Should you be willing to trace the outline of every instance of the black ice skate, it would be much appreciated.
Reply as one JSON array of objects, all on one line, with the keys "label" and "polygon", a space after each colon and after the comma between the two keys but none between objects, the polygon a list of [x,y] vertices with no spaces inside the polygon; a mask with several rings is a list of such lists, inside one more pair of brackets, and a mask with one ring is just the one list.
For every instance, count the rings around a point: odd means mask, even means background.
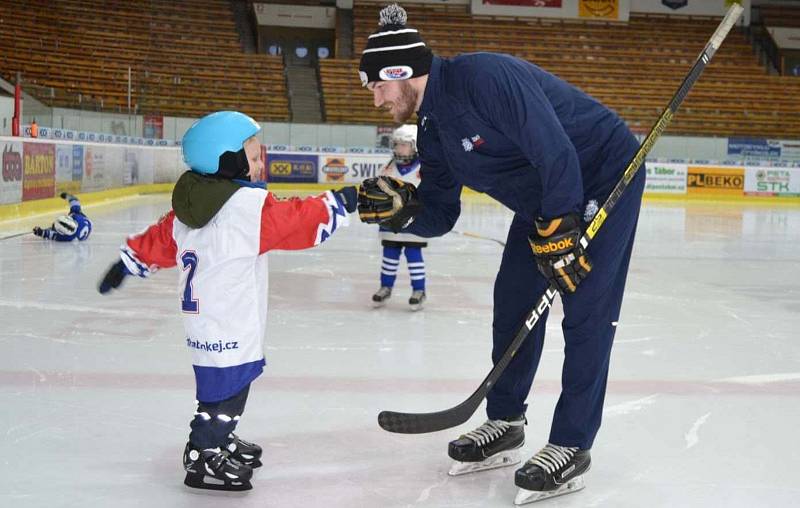
[{"label": "black ice skate", "polygon": [[241,491],[253,489],[250,481],[252,474],[252,468],[231,458],[229,451],[218,448],[200,450],[187,443],[183,457],[184,467],[187,473],[183,484],[193,488],[229,491]]},{"label": "black ice skate", "polygon": [[414,290],[411,295],[408,302],[410,306],[412,311],[416,311],[421,309],[426,299],[426,295],[424,291],[420,290]]},{"label": "black ice skate", "polygon": [[262,449],[259,445],[245,441],[240,438],[235,434],[231,433],[229,436],[229,442],[226,448],[230,453],[230,458],[253,469],[263,466],[260,460],[262,453]]},{"label": "black ice skate", "polygon": [[457,439],[449,443],[448,454],[455,462],[448,473],[453,476],[513,465],[520,462],[519,450],[524,444],[524,426],[526,421],[523,415],[503,419],[488,420],[476,429],[463,435]]},{"label": "black ice skate", "polygon": [[372,297],[373,307],[377,308],[383,306],[390,297],[391,297],[392,289],[391,287],[382,286]]},{"label": "black ice skate", "polygon": [[516,505],[526,504],[561,495],[578,491],[584,488],[583,474],[589,469],[591,462],[589,450],[584,450],[574,447],[565,447],[548,444],[515,472],[515,483],[520,489],[515,500]]}]

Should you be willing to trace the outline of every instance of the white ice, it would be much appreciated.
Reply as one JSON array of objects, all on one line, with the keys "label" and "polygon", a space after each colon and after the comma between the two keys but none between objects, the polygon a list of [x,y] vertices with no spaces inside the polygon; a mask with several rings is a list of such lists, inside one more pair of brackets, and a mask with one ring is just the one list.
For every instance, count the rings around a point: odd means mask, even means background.
[{"label": "white ice", "polygon": [[[88,208],[95,232],[85,244],[55,244],[27,235],[0,241],[0,506],[7,507],[365,507],[511,507],[516,493],[513,467],[458,477],[448,477],[447,442],[484,421],[483,408],[462,427],[429,435],[393,435],[378,428],[379,410],[432,411],[456,405],[471,393],[490,368],[492,284],[502,250],[497,243],[454,234],[434,240],[426,251],[429,298],[425,309],[414,314],[408,310],[409,279],[403,260],[395,292],[386,308],[372,310],[369,297],[378,288],[379,246],[375,229],[357,223],[315,250],[271,253],[270,317],[265,349],[268,365],[264,376],[255,382],[238,433],[264,446],[266,466],[256,472],[253,491],[232,496],[192,491],[182,485],[181,454],[194,406],[193,375],[183,341],[174,270],[163,270],[149,280],[127,280],[121,291],[103,298],[95,288],[126,234],[140,230],[169,208],[169,196],[156,194]],[[670,204],[649,202],[644,205],[614,349],[603,424],[592,451],[593,464],[584,491],[540,503],[549,507],[783,507],[800,505],[800,452],[796,449],[800,421],[800,207],[733,204]],[[559,325],[561,310],[557,306],[549,321],[546,346],[531,396],[524,459],[545,445],[559,386],[563,342]],[[504,241],[511,214],[489,201],[469,199],[456,229]],[[0,224],[0,238],[52,220],[51,215]]]}]

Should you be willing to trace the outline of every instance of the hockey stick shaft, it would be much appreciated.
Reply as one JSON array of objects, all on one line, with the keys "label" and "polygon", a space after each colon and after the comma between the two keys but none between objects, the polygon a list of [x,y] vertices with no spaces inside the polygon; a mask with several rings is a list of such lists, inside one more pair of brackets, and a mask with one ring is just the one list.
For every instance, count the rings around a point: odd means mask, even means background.
[{"label": "hockey stick shaft", "polygon": [[18,237],[29,234],[32,232],[30,231],[25,231],[27,232],[23,232],[10,235],[0,238],[0,240],[5,240]]},{"label": "hockey stick shaft", "polygon": [[456,234],[467,237],[476,239],[494,242],[504,247],[505,247],[506,243],[500,240],[494,238],[488,237],[473,233],[469,232],[456,230],[455,229],[450,231],[450,233]]},{"label": "hockey stick shaft", "polygon": [[[411,434],[433,432],[457,426],[467,421],[474,413],[495,383],[500,377],[540,318],[551,306],[558,292],[554,287],[550,285],[527,316],[513,340],[477,390],[467,399],[456,407],[433,413],[403,413],[387,411],[380,412],[378,419],[379,424],[383,429],[391,432]],[[580,240],[581,245],[585,248],[600,229],[605,220],[640,167],[657,139],[669,124],[674,114],[741,14],[744,9],[738,4],[732,4],[721,22],[697,59],[667,106],[661,114],[623,173],[622,179],[618,182],[605,202],[595,216]]]}]

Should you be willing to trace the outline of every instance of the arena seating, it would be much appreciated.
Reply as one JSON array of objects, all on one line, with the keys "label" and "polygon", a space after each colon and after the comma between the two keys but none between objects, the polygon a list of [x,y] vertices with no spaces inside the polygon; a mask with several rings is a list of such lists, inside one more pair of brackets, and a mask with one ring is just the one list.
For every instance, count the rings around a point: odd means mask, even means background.
[{"label": "arena seating", "polygon": [[77,108],[90,106],[102,111],[127,112],[128,68],[131,67],[132,99],[133,112],[179,116],[199,116],[214,110],[238,109],[260,120],[286,121],[289,114],[282,60],[277,57],[242,53],[232,13],[227,0],[153,0],[111,1],[89,0],[30,1],[0,0],[0,76],[13,82],[20,71],[24,86],[29,85],[33,94],[48,105]]},{"label": "arena seating", "polygon": [[[633,15],[628,23],[592,22],[570,20],[490,18],[468,15],[465,6],[407,4],[410,24],[418,29],[437,55],[446,56],[475,51],[491,51],[509,53],[529,60],[571,82],[619,112],[634,130],[646,133],[664,108],[718,23],[719,17],[674,17],[658,15]],[[799,138],[800,79],[770,75],[758,62],[750,44],[741,32],[734,30],[687,98],[667,132],[674,134]],[[387,114],[374,109],[371,93],[361,88],[357,73],[358,59],[322,61],[321,72],[327,121],[335,122],[390,123]],[[380,5],[356,2],[354,43],[357,55],[363,49],[367,36],[374,30]]]},{"label": "arena seating", "polygon": [[800,28],[800,6],[763,4],[758,7],[762,24],[766,26],[772,26]]}]

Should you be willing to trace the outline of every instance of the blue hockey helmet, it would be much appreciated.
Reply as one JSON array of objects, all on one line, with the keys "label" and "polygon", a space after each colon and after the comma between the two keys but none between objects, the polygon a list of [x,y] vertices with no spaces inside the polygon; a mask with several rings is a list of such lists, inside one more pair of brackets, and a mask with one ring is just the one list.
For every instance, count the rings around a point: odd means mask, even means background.
[{"label": "blue hockey helmet", "polygon": [[[196,121],[185,133],[182,140],[182,148],[183,160],[193,171],[204,174],[219,174],[231,178],[240,176],[239,172],[243,169],[246,175],[247,162],[243,150],[243,145],[246,140],[258,133],[261,129],[260,125],[252,118],[242,113],[234,111],[220,111],[205,116]],[[241,166],[243,163],[244,167],[235,168],[231,166]]]}]

